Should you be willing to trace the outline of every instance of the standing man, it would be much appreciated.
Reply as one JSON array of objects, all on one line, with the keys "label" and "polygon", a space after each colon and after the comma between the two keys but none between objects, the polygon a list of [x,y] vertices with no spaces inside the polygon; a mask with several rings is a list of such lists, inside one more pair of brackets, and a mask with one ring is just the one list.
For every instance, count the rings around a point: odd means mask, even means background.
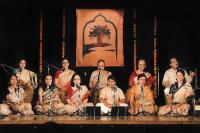
[{"label": "standing man", "polygon": [[97,70],[93,71],[91,75],[89,83],[90,91],[90,96],[93,103],[95,104],[99,102],[99,94],[102,88],[106,87],[107,86],[108,76],[110,76],[112,73],[106,70],[105,69],[105,61],[103,59],[99,59],[101,60],[98,60],[97,65]]},{"label": "standing man", "polygon": [[[170,86],[176,82],[176,75],[177,71],[179,68],[179,63],[176,57],[171,57],[169,61],[170,65],[171,68],[170,68],[167,70],[166,71],[163,78],[162,84],[165,88],[164,90],[166,102],[168,104],[169,102],[166,97],[169,94]],[[184,76],[186,81],[189,83],[191,83],[193,79],[193,76],[195,76],[195,73],[194,72],[190,72],[190,74],[188,74],[186,70],[183,69],[185,74],[185,76]]]}]

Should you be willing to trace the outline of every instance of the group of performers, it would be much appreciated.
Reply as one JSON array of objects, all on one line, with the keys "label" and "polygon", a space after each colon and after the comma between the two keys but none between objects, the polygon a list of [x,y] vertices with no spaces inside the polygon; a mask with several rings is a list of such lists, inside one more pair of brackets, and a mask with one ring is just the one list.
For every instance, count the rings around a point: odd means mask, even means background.
[{"label": "group of performers", "polygon": [[[146,66],[146,62],[143,58],[138,61],[138,69],[132,72],[129,78],[129,87],[127,90],[126,95],[117,85],[116,80],[112,73],[106,70],[105,71],[106,62],[102,59],[97,62],[97,70],[93,71],[90,77],[89,86],[89,90],[86,85],[82,85],[81,80],[81,76],[69,68],[69,61],[65,58],[62,59],[62,68],[56,72],[55,76],[50,75],[46,75],[43,83],[38,87],[37,74],[31,71],[26,69],[26,60],[22,59],[19,63],[19,69],[16,69],[10,77],[9,81],[8,92],[4,101],[0,105],[0,114],[7,115],[13,114],[20,115],[31,115],[38,114],[45,115],[50,112],[56,115],[84,115],[84,109],[89,106],[99,106],[101,109],[101,115],[109,115],[113,107],[129,107],[128,111],[130,115],[164,115],[187,116],[191,106],[189,101],[194,95],[193,89],[190,83],[195,75],[192,71],[189,75],[184,69],[179,68],[179,63],[176,57],[171,57],[169,63],[171,68],[165,72],[162,84],[165,88],[164,93],[165,93],[166,105],[158,107],[155,103],[154,95],[152,90],[155,79],[150,73],[145,71]],[[35,107],[32,107],[33,96],[35,88],[38,88],[38,98]]]}]

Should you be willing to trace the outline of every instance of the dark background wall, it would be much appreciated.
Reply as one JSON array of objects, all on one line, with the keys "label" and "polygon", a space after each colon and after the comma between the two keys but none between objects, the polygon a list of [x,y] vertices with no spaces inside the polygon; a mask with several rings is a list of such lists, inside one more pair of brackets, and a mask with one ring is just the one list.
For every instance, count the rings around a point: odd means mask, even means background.
[{"label": "dark background wall", "polygon": [[[160,69],[160,79],[161,81],[165,70],[169,68],[168,58],[173,55],[179,58],[181,66],[189,71],[190,70],[194,70],[195,67],[200,68],[200,63],[198,51],[200,50],[200,43],[199,39],[200,31],[200,12],[199,8],[200,3],[196,0],[190,1],[161,1],[163,2],[153,1],[137,0],[131,3],[131,1],[111,0],[103,0],[99,1],[95,0],[91,1],[74,0],[68,1],[56,1],[22,0],[18,1],[6,0],[0,0],[0,64],[6,64],[16,68],[20,58],[26,58],[28,63],[27,68],[38,73],[39,71],[39,31],[40,13],[43,12],[44,37],[43,38],[43,60],[47,61],[53,65],[60,67],[61,57],[61,49],[62,17],[63,8],[66,12],[66,55],[70,62],[70,67],[82,75],[86,84],[88,84],[88,80],[91,72],[96,69],[92,67],[82,68],[76,68],[75,60],[76,40],[76,8],[105,8],[120,9],[124,11],[124,55],[125,67],[108,67],[107,69],[116,75],[118,82],[118,86],[126,92],[127,86],[128,78],[133,67],[133,35],[132,31],[133,17],[133,9],[136,9],[137,16],[136,20],[137,28],[137,58],[146,58],[148,66],[147,71],[153,73],[153,16],[157,14],[158,22],[158,66]],[[0,68],[0,99],[4,99],[8,81],[8,76],[2,68]],[[158,100],[158,104],[162,104],[164,103],[162,98],[163,92],[162,86],[160,89],[160,97]],[[55,69],[51,68],[51,74],[55,74]],[[44,76],[46,72],[48,70],[44,67]],[[9,72],[12,71],[8,69]]]}]

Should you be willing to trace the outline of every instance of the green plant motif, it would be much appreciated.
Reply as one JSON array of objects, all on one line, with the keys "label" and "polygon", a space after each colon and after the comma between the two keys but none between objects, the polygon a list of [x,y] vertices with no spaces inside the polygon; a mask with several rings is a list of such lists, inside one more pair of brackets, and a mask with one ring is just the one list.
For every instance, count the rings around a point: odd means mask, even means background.
[{"label": "green plant motif", "polygon": [[97,25],[98,26],[94,26],[94,27],[90,29],[93,30],[89,32],[89,35],[90,39],[97,38],[97,44],[102,44],[103,42],[103,38],[106,37],[109,39],[110,39],[110,33],[111,35],[110,28],[109,30],[105,24],[105,26],[101,26]]}]

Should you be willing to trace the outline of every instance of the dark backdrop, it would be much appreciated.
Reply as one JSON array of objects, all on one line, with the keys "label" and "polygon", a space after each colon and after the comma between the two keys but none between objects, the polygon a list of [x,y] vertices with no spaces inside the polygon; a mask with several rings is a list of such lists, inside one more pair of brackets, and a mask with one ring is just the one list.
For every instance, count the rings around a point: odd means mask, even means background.
[{"label": "dark backdrop", "polygon": [[[116,77],[118,81],[118,85],[125,93],[127,88],[128,78],[133,67],[133,33],[132,29],[133,19],[133,10],[135,7],[137,14],[136,22],[137,26],[137,58],[146,58],[148,66],[147,71],[153,72],[153,16],[157,14],[158,22],[158,66],[160,69],[160,80],[161,82],[165,70],[169,68],[168,58],[173,55],[179,58],[181,66],[189,71],[190,70],[194,70],[195,67],[200,68],[200,63],[198,53],[200,49],[199,43],[200,31],[200,12],[198,8],[200,4],[197,0],[189,1],[156,1],[151,1],[137,0],[131,3],[131,1],[111,0],[103,0],[99,1],[95,0],[91,1],[74,0],[68,1],[53,1],[25,0],[18,1],[6,0],[1,0],[0,5],[0,64],[3,63],[17,68],[17,64],[20,58],[26,58],[28,63],[27,68],[33,71],[39,73],[39,31],[40,13],[43,12],[43,24],[44,28],[43,47],[43,60],[47,61],[53,65],[60,67],[61,57],[62,12],[64,8],[66,12],[66,55],[70,62],[70,67],[82,75],[85,84],[88,84],[89,77],[91,72],[96,69],[92,67],[82,68],[76,68],[75,64],[76,36],[76,8],[107,8],[120,9],[124,11],[124,55],[125,67],[107,67]],[[0,68],[0,99],[5,98],[5,93],[7,88],[8,76],[2,68]],[[164,104],[163,98],[163,88],[160,86],[160,96],[157,100],[159,104]],[[54,76],[55,69],[51,68],[50,71]],[[48,71],[44,66],[43,76]],[[9,73],[12,70],[8,69]]]}]

